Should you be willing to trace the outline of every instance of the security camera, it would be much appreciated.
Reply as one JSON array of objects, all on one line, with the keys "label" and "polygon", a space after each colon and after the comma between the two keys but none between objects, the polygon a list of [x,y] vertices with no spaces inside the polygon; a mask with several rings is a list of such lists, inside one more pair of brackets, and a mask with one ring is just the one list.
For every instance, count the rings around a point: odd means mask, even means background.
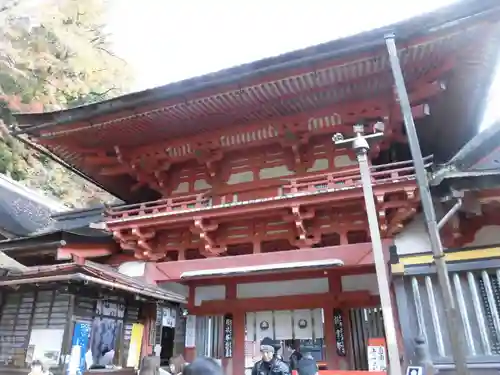
[{"label": "security camera", "polygon": [[385,130],[385,124],[381,121],[377,121],[373,126],[373,133],[383,133]]},{"label": "security camera", "polygon": [[335,133],[332,138],[334,142],[340,142],[344,140],[344,136],[340,133]]}]

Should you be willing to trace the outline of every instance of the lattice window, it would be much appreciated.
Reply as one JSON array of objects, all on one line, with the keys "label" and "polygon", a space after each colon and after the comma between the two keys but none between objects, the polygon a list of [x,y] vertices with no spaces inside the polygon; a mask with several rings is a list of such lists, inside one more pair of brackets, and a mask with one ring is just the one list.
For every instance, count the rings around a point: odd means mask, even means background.
[{"label": "lattice window", "polygon": [[[489,334],[490,338],[491,350],[493,354],[500,354],[500,336],[495,327],[494,318],[492,308],[489,301],[486,287],[483,279],[478,277],[478,283],[479,291],[484,311]],[[494,274],[490,274],[489,277],[490,281],[496,308],[497,312],[500,312],[500,289],[498,276]]]}]

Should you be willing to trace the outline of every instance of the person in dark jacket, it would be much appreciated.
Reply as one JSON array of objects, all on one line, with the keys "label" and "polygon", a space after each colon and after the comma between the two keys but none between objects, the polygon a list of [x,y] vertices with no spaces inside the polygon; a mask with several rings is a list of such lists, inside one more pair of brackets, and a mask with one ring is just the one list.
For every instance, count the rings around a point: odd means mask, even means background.
[{"label": "person in dark jacket", "polygon": [[294,340],[294,341],[291,347],[292,352],[289,357],[289,361],[290,367],[291,370],[295,370],[297,369],[299,360],[302,359],[302,355],[299,350],[300,343]]},{"label": "person in dark jacket", "polygon": [[298,375],[317,375],[318,373],[318,366],[316,361],[313,356],[309,353],[304,353],[304,354],[297,364],[297,368]]},{"label": "person in dark jacket", "polygon": [[201,357],[196,359],[191,363],[185,366],[182,372],[182,375],[224,375],[221,367],[214,359],[207,357]]},{"label": "person in dark jacket", "polygon": [[256,362],[252,370],[252,375],[290,375],[289,367],[287,364],[277,357],[276,348],[277,344],[271,338],[267,337],[261,341],[260,346],[260,351],[262,355],[262,359]]}]

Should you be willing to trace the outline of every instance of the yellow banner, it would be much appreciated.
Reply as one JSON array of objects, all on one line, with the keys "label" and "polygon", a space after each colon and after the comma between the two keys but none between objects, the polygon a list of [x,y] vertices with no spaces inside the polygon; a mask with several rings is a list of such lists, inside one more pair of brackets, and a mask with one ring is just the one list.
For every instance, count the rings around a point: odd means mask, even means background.
[{"label": "yellow banner", "polygon": [[135,323],[132,327],[130,343],[127,360],[127,367],[133,367],[137,369],[139,366],[140,357],[141,351],[142,341],[144,330],[144,325],[139,323]]}]

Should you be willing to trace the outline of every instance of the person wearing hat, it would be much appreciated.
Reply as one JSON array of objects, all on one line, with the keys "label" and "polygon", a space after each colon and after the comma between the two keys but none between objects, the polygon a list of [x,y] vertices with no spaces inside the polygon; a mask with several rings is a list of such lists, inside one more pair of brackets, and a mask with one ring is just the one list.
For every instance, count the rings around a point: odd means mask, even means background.
[{"label": "person wearing hat", "polygon": [[252,370],[252,375],[290,375],[289,366],[279,358],[278,359],[276,347],[280,347],[275,341],[268,337],[261,340],[260,347],[260,351],[262,355],[262,359],[256,362]]}]

